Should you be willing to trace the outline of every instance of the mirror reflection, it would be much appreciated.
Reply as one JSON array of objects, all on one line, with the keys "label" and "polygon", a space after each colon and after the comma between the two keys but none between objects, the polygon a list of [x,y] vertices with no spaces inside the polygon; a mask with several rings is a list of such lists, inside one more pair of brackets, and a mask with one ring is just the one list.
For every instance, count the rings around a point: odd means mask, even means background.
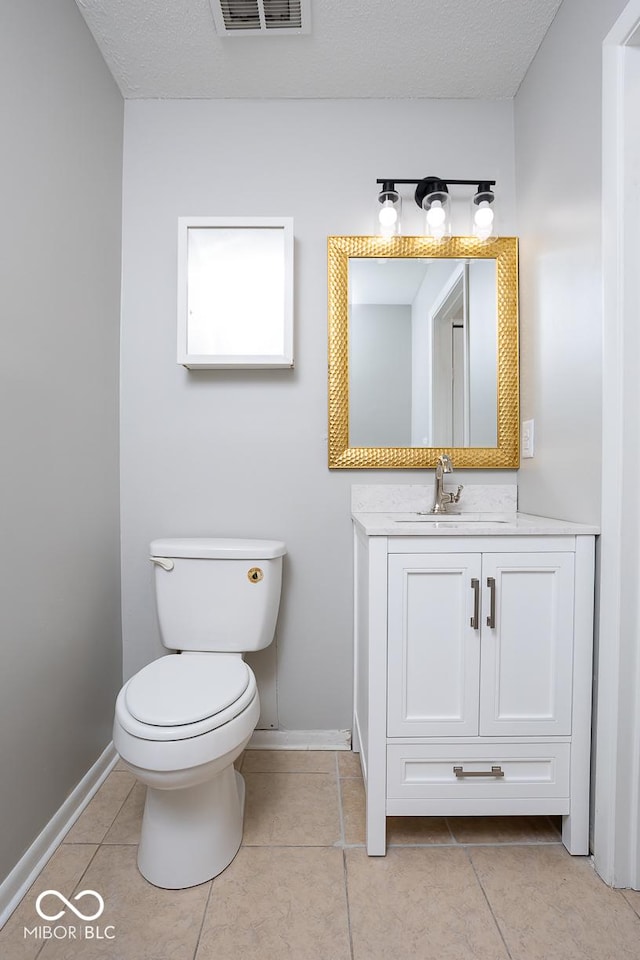
[{"label": "mirror reflection", "polygon": [[497,446],[498,403],[498,342],[496,261],[492,259],[445,258],[349,258],[349,447],[493,447]]}]

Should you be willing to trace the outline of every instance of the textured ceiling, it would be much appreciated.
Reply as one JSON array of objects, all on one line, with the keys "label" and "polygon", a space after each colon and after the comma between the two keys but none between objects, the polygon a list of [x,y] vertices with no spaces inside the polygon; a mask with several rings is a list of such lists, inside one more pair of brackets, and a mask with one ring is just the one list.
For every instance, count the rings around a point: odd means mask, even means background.
[{"label": "textured ceiling", "polygon": [[218,37],[208,0],[75,0],[125,98],[352,98],[373,97],[412,98],[512,98],[562,0],[311,0],[311,34],[307,36],[270,36]]}]

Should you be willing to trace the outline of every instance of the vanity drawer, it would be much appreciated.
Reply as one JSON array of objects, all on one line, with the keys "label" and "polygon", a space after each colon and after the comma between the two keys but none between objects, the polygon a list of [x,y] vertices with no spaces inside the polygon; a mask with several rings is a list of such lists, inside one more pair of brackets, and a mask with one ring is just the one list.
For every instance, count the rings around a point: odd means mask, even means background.
[{"label": "vanity drawer", "polygon": [[501,798],[508,799],[569,797],[570,743],[500,743],[492,744],[484,743],[452,744],[396,744],[387,746],[387,798],[392,799],[478,799]]}]

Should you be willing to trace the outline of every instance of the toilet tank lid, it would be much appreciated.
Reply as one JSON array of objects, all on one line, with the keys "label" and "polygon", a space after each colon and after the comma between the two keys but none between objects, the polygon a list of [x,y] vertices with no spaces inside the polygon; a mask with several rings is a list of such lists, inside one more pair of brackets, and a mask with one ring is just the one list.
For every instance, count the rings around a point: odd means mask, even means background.
[{"label": "toilet tank lid", "polygon": [[277,540],[254,539],[210,538],[167,538],[153,540],[150,545],[151,556],[173,558],[208,559],[271,559],[283,556],[286,552],[286,546],[284,542]]}]

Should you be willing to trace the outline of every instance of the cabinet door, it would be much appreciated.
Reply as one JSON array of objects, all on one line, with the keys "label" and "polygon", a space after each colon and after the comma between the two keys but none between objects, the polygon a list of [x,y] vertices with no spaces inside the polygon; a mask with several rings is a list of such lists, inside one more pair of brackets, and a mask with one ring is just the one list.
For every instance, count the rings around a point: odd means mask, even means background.
[{"label": "cabinet door", "polygon": [[388,657],[388,736],[469,736],[478,734],[478,689],[480,630],[471,625],[476,605],[474,583],[480,581],[481,563],[480,554],[421,555],[398,554],[389,556]]},{"label": "cabinet door", "polygon": [[[533,553],[529,554],[484,554],[483,559],[483,603],[481,659],[480,735],[569,735],[571,731],[571,709],[573,633],[574,553]],[[492,592],[495,615],[491,618]]]}]

